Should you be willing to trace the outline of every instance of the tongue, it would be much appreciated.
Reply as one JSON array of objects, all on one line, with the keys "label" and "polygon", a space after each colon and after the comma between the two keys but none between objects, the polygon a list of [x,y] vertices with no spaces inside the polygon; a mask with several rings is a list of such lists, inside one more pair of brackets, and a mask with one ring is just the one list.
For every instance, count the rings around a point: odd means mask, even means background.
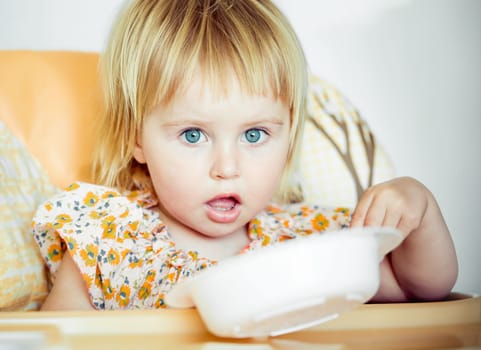
[{"label": "tongue", "polygon": [[208,202],[208,205],[215,209],[220,210],[228,210],[233,209],[237,202],[232,198],[219,198],[221,199],[216,199]]}]

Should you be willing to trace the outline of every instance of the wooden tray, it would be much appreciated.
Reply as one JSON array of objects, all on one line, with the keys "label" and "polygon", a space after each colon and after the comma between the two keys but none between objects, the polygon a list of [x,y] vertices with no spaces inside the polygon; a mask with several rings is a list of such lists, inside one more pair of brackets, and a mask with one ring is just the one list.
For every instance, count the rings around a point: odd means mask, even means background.
[{"label": "wooden tray", "polygon": [[16,312],[0,313],[0,349],[4,345],[15,344],[23,349],[37,349],[39,344],[44,349],[159,349],[163,348],[172,349],[238,350],[277,349],[441,349],[481,349],[481,297],[458,294],[452,294],[450,300],[439,302],[393,304],[366,304],[342,315],[339,318],[306,330],[274,338],[238,340],[218,338],[208,332],[195,309],[173,310],[149,310],[86,312]]}]

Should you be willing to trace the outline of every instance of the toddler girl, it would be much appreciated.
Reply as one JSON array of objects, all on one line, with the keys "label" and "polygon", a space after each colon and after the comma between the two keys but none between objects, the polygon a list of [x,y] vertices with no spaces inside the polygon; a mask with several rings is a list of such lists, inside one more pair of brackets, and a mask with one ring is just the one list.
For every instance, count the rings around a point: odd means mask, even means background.
[{"label": "toddler girl", "polygon": [[443,298],[449,293],[456,278],[457,262],[450,235],[433,196],[422,184],[411,178],[396,179],[367,189],[352,216],[347,208],[328,209],[300,204],[301,194],[291,181],[306,111],[307,76],[305,59],[297,38],[287,20],[269,0],[133,0],[120,15],[102,59],[106,111],[100,120],[100,133],[95,165],[98,185],[75,183],[40,207],[34,219],[34,235],[50,270],[53,286],[42,309],[104,309],[164,307],[164,297],[175,284],[226,257],[297,237],[343,228],[367,225],[397,227],[405,234],[405,242],[381,262],[381,287],[373,300],[388,301]]}]

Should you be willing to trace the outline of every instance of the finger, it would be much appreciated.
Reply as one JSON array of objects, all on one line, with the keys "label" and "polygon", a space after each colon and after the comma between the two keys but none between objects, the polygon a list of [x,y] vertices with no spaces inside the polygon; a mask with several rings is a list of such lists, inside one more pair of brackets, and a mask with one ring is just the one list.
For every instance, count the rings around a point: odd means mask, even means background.
[{"label": "finger", "polygon": [[364,226],[378,227],[383,225],[382,224],[386,216],[386,207],[382,202],[378,200],[374,200],[371,204],[366,214],[364,222]]},{"label": "finger", "polygon": [[366,192],[361,198],[352,214],[350,227],[354,228],[355,227],[360,227],[364,226],[364,222],[365,218],[370,206],[373,199],[373,196],[369,194]]},{"label": "finger", "polygon": [[390,227],[397,228],[400,222],[401,218],[401,216],[397,210],[393,211],[394,210],[387,210],[382,223],[381,226],[386,227]]},{"label": "finger", "polygon": [[406,215],[402,215],[400,219],[398,224],[397,227],[403,233],[405,237],[411,233],[412,231],[416,229],[416,225],[411,217],[410,217]]}]

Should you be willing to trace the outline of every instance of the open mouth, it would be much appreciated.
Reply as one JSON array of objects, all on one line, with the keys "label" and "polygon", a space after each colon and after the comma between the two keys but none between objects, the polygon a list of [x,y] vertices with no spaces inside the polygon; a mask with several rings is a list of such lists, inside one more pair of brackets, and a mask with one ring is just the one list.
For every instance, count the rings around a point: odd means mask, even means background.
[{"label": "open mouth", "polygon": [[234,209],[237,204],[239,204],[239,203],[238,199],[232,196],[228,196],[230,197],[226,197],[216,198],[207,202],[207,205],[211,207],[212,209],[220,211],[229,211]]},{"label": "open mouth", "polygon": [[219,223],[231,223],[235,221],[239,216],[241,212],[241,203],[240,198],[236,195],[222,195],[214,198],[210,200],[206,203],[207,212],[207,216],[213,221]]}]

